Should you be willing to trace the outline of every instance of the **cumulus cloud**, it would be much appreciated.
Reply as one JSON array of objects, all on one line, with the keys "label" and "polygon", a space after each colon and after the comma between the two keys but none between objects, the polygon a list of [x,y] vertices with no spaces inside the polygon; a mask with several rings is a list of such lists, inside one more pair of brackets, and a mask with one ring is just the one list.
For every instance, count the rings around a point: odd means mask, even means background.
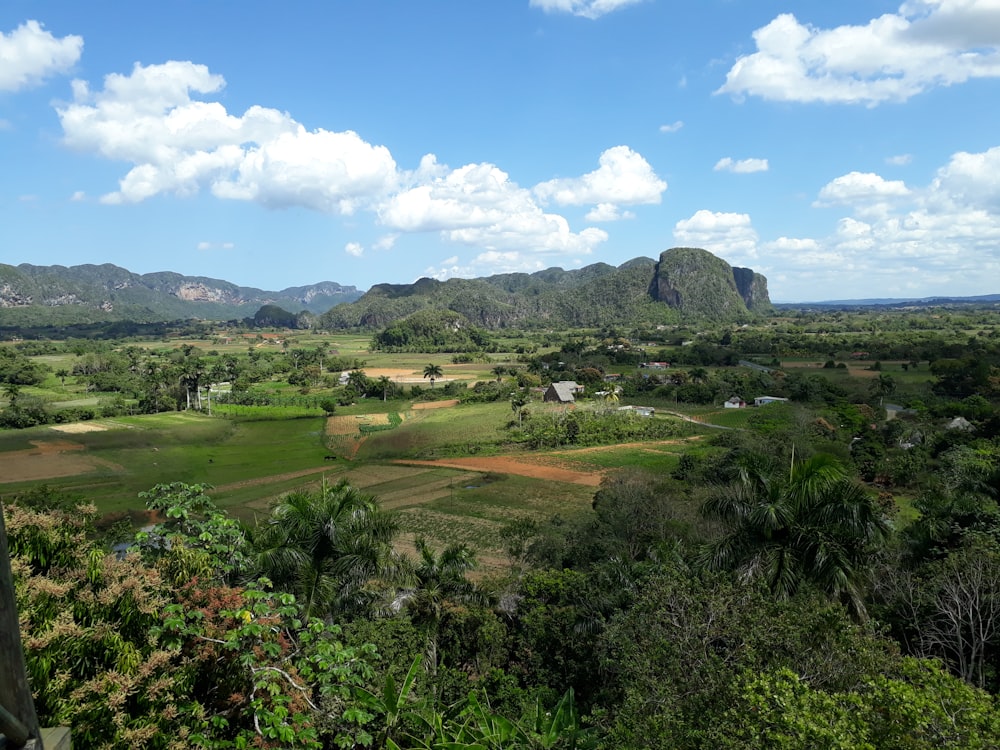
[{"label": "cumulus cloud", "polygon": [[544,212],[531,193],[510,180],[507,174],[491,163],[465,165],[391,196],[378,211],[383,225],[402,232],[440,232],[446,240],[483,248],[489,251],[504,251],[527,248],[536,253],[590,253],[594,247],[607,239],[607,233],[595,228],[587,228],[578,233],[572,232],[566,219],[560,215]]},{"label": "cumulus cloud", "polygon": [[912,162],[912,154],[900,154],[898,155],[894,155],[886,158],[886,163],[895,166],[906,166]]},{"label": "cumulus cloud", "polygon": [[814,203],[814,207],[826,207],[838,205],[850,205],[859,213],[866,215],[884,215],[890,210],[892,205],[909,197],[912,193],[903,181],[894,181],[886,180],[879,175],[872,173],[863,173],[855,171],[834,179],[820,190],[818,198]]},{"label": "cumulus cloud", "polygon": [[835,179],[823,187],[815,205],[848,209],[828,236],[812,240],[780,240],[759,244],[763,270],[775,284],[792,283],[802,291],[800,299],[903,296],[926,296],[936,294],[979,294],[993,290],[983,287],[984,280],[1000,279],[1000,172],[1000,147],[977,153],[960,152],[952,155],[927,185],[917,186],[887,180],[876,174],[851,173]]},{"label": "cumulus cloud", "polygon": [[83,202],[86,198],[86,192],[77,190],[73,192],[70,198],[71,202]]},{"label": "cumulus cloud", "polygon": [[758,234],[754,229],[749,215],[740,213],[713,212],[703,209],[696,212],[692,217],[678,221],[674,229],[674,239],[679,245],[706,249],[723,257],[730,261],[745,262],[757,257]]},{"label": "cumulus cloud", "polygon": [[659,132],[664,133],[673,133],[678,131],[683,128],[684,124],[682,121],[678,120],[671,124],[664,124],[659,127]]},{"label": "cumulus cloud", "polygon": [[726,82],[716,92],[740,97],[753,96],[780,101],[839,103],[873,106],[889,101],[902,102],[931,88],[959,84],[971,79],[1000,77],[1000,4],[993,0],[913,0],[902,4],[897,13],[885,14],[862,25],[846,25],[824,30],[801,22],[793,15],[786,12],[752,33],[758,51],[738,58],[727,74]]},{"label": "cumulus cloud", "polygon": [[984,152],[978,153],[959,152],[953,155],[948,164],[938,171],[931,185],[932,194],[936,197],[935,204],[939,206],[961,205],[971,208],[1000,211],[1000,147],[994,147]]},{"label": "cumulus cloud", "polygon": [[218,242],[202,241],[197,244],[197,249],[200,251],[229,250],[234,249],[235,245],[233,242]]},{"label": "cumulus cloud", "polygon": [[717,162],[714,167],[714,171],[726,171],[743,174],[768,171],[769,165],[767,159],[751,158],[740,160],[735,160],[729,157],[724,157]]},{"label": "cumulus cloud", "polygon": [[349,214],[366,201],[391,189],[396,184],[397,168],[387,148],[367,143],[353,132],[308,131],[285,113],[255,105],[239,116],[230,114],[219,102],[195,100],[194,96],[218,93],[225,85],[224,79],[198,64],[172,61],[158,65],[136,65],[130,75],[108,74],[102,91],[92,93],[83,81],[74,82],[74,101],[58,108],[66,145],[134,165],[120,182],[119,190],[101,197],[106,204],[138,202],[166,192],[186,197],[207,188],[219,198],[254,201],[275,208],[297,205],[331,213]]},{"label": "cumulus cloud", "polygon": [[639,154],[626,146],[616,146],[605,151],[599,156],[599,168],[578,178],[555,179],[535,185],[534,192],[542,201],[551,201],[561,205],[605,205],[604,214],[621,205],[660,204],[662,194],[667,188],[667,184],[657,176],[649,163]]},{"label": "cumulus cloud", "polygon": [[[472,163],[453,170],[428,153],[414,170],[400,170],[387,147],[366,142],[357,132],[307,129],[288,113],[257,105],[232,113],[218,100],[226,82],[223,77],[192,61],[172,61],[151,65],[136,64],[128,74],[110,74],[93,91],[86,81],[73,81],[73,101],[57,105],[66,146],[130,165],[115,190],[99,197],[103,204],[132,204],[163,195],[186,197],[207,193],[219,199],[251,202],[270,208],[301,207],[341,217],[369,211],[385,231],[369,248],[390,251],[400,234],[437,232],[444,241],[474,247],[479,255],[463,266],[447,265],[447,274],[459,269],[534,268],[541,254],[575,259],[589,254],[609,237],[605,230],[592,226],[573,228],[565,217],[544,207],[546,203],[588,206],[587,222],[607,222],[634,217],[627,205],[659,203],[666,186],[643,157],[626,146],[611,147],[599,156],[597,169],[581,177],[544,182],[533,189],[522,187],[494,163]],[[348,243],[344,252],[360,256],[367,251],[360,243]]]},{"label": "cumulus cloud", "polygon": [[628,211],[624,211],[614,204],[602,203],[596,206],[585,215],[586,221],[601,222],[607,222],[635,218],[635,213]]},{"label": "cumulus cloud", "polygon": [[590,19],[595,19],[612,12],[643,1],[644,0],[529,0],[530,7],[538,8],[548,13],[568,13],[573,15]]},{"label": "cumulus cloud", "polygon": [[345,245],[344,249],[347,254],[356,257],[361,257],[364,253],[364,247],[360,243],[354,242],[349,242]]},{"label": "cumulus cloud", "polygon": [[29,20],[7,35],[0,31],[0,91],[16,91],[39,84],[51,76],[68,72],[80,58],[83,46],[83,38],[72,34],[58,39],[37,21]]}]

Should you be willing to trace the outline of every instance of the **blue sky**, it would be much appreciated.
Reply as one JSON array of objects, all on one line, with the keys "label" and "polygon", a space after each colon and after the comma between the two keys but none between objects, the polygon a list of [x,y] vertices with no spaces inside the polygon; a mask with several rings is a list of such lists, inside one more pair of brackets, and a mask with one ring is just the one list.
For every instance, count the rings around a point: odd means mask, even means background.
[{"label": "blue sky", "polygon": [[0,262],[48,264],[114,263],[139,273],[168,270],[273,290],[329,280],[365,288],[377,283],[624,262],[677,246],[704,247],[728,261],[766,274],[774,301],[1000,293],[1000,0],[773,2],[769,0],[590,0],[243,2],[188,0],[161,3],[4,0],[0,11]]}]

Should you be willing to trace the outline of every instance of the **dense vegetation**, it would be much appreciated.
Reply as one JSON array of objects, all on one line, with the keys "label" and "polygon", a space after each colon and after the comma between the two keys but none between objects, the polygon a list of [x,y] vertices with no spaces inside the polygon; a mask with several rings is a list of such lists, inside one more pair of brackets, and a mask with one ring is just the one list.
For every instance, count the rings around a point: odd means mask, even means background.
[{"label": "dense vegetation", "polygon": [[[365,375],[366,368],[408,355],[370,349],[363,359],[333,342],[279,343],[169,342],[21,342],[0,348],[4,424],[69,418],[75,408],[107,413],[207,409],[208,383],[229,385],[212,399],[214,408],[385,416],[357,427],[367,441],[355,461],[388,473],[391,459],[493,452],[532,456],[558,448],[565,463],[601,458],[573,447],[606,446],[610,465],[586,512],[538,517],[510,512],[498,537],[506,560],[486,570],[468,543],[428,541],[366,491],[344,481],[304,484],[274,497],[255,522],[241,523],[217,506],[205,484],[166,482],[139,498],[156,522],[150,530],[99,530],[100,512],[80,498],[41,486],[9,493],[4,501],[30,677],[43,723],[71,725],[78,745],[99,747],[646,748],[988,748],[1000,746],[1000,323],[992,308],[804,313],[743,325],[578,330],[514,335],[444,357],[431,347],[404,361],[419,383]],[[465,402],[437,421],[401,419],[415,401],[442,396]],[[564,379],[584,387],[573,405],[542,403],[539,390]],[[97,406],[66,406],[55,400],[64,383],[96,396]],[[723,409],[722,402],[767,395],[788,400],[755,408]],[[393,335],[433,336],[435,330],[392,324]],[[652,418],[620,406],[655,406]],[[466,383],[454,376],[463,366],[478,374]]]},{"label": "dense vegetation", "polygon": [[239,286],[225,281],[203,277],[191,277],[169,272],[136,274],[114,265],[40,266],[25,264],[14,266],[0,263],[0,306],[3,324],[28,326],[116,321],[150,322],[200,318],[218,320],[239,319],[250,315],[263,305],[272,304],[293,310],[320,313],[337,304],[357,299],[361,294],[353,287],[327,282],[277,291],[269,291]]}]

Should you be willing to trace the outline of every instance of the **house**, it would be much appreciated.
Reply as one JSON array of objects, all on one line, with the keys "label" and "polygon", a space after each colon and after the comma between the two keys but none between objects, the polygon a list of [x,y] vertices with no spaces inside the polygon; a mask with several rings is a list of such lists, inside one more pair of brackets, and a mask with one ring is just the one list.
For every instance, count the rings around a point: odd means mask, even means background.
[{"label": "house", "polygon": [[745,408],[747,403],[738,396],[734,396],[724,402],[723,407],[726,408]]},{"label": "house", "polygon": [[559,381],[549,385],[543,396],[543,401],[557,403],[575,403],[575,396],[583,393],[585,388],[574,381]]},{"label": "house", "polygon": [[761,406],[777,402],[787,402],[788,398],[769,396],[761,396],[759,397],[755,397],[754,402],[754,406]]},{"label": "house", "polygon": [[641,368],[662,369],[666,369],[670,367],[670,362],[646,362],[640,363],[639,367]]}]

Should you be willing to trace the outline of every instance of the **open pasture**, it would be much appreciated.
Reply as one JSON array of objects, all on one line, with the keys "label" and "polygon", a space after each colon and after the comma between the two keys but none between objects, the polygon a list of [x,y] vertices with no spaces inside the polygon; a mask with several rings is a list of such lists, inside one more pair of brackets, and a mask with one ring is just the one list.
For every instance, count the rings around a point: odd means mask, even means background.
[{"label": "open pasture", "polygon": [[502,528],[519,517],[543,521],[555,515],[567,518],[589,511],[595,487],[514,475],[504,475],[485,471],[459,470],[438,466],[369,465],[349,469],[343,474],[350,482],[377,496],[386,508],[397,513],[403,533],[401,549],[412,549],[412,540],[418,535],[423,536],[436,548],[455,543],[466,543],[476,551],[482,568],[486,570],[502,567],[506,560],[499,534]]},{"label": "open pasture", "polygon": [[[42,482],[95,503],[103,513],[133,509],[140,505],[137,494],[160,482],[206,482],[221,489],[211,494],[223,507],[266,495],[272,496],[291,487],[282,479],[297,471],[321,472],[326,469],[321,418],[260,422],[236,422],[189,413],[169,413],[139,417],[126,417],[85,423],[91,431],[66,433],[49,426],[0,435],[0,493],[13,493]],[[244,482],[276,477],[278,487],[267,481],[248,488]],[[31,475],[16,468],[30,459]]]},{"label": "open pasture", "polygon": [[467,455],[494,450],[503,439],[502,428],[513,414],[508,403],[497,403],[462,405],[446,408],[408,411],[402,424],[397,428],[369,436],[357,452],[358,460],[372,460],[402,458],[435,458],[445,456]]}]

